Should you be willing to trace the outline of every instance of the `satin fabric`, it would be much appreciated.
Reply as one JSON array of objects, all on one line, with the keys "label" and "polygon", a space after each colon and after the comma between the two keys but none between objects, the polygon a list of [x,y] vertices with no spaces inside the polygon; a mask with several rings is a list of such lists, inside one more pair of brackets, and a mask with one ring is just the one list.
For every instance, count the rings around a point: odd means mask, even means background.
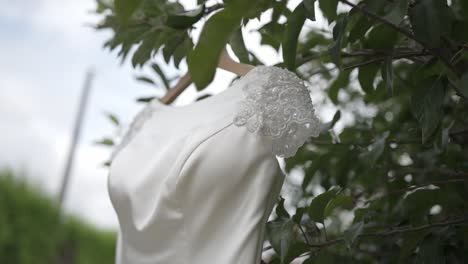
[{"label": "satin fabric", "polygon": [[265,226],[280,191],[284,178],[275,155],[271,152],[272,140],[258,133],[250,133],[246,127],[234,126],[233,120],[237,104],[243,97],[241,88],[247,78],[242,78],[229,88],[218,94],[186,106],[176,107],[160,104],[138,133],[118,154],[111,163],[108,180],[108,191],[119,220],[120,226],[115,264],[208,264],[212,263],[233,264],[257,264],[261,262],[262,247],[265,236]]}]

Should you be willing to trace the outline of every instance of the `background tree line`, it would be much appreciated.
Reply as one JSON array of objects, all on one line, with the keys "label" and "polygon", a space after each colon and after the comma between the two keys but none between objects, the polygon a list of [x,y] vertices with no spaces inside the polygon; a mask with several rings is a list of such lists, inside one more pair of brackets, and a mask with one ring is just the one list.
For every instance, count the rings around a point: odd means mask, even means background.
[{"label": "background tree line", "polygon": [[84,221],[78,217],[63,213],[55,196],[51,197],[34,185],[26,181],[26,175],[7,168],[0,168],[0,263],[5,264],[101,264],[114,263],[114,259],[117,235],[116,231],[101,230]]}]

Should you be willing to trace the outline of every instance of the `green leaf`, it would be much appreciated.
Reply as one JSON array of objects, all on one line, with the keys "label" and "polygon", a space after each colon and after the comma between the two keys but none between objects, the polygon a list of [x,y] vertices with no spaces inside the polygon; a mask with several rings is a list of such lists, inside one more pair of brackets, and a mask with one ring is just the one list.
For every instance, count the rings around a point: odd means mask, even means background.
[{"label": "green leaf", "polygon": [[462,94],[464,96],[468,98],[468,72],[465,72],[464,74],[457,83],[457,86],[459,90]]},{"label": "green leaf", "polygon": [[162,81],[166,89],[170,89],[170,85],[169,81],[166,76],[162,70],[159,66],[158,64],[154,63],[150,66],[159,77]]},{"label": "green leaf", "polygon": [[287,254],[282,263],[288,264],[292,263],[293,260],[297,258],[302,254],[309,251],[310,249],[310,245],[309,247],[306,243],[299,241],[294,241],[290,246]]},{"label": "green leaf", "polygon": [[151,32],[143,41],[142,43],[133,55],[132,59],[132,63],[133,67],[142,66],[151,58],[151,54],[156,45],[157,41],[158,41],[159,35],[157,32]]},{"label": "green leaf", "polygon": [[404,209],[405,215],[410,218],[410,222],[418,224],[422,224],[423,221],[425,221],[426,217],[429,214],[431,207],[439,202],[437,198],[439,193],[439,189],[417,189],[405,196],[403,206],[404,204]]},{"label": "green leaf", "polygon": [[205,6],[203,5],[193,10],[187,11],[177,14],[170,15],[167,17],[166,24],[167,25],[173,28],[178,29],[186,29],[190,27],[197,22],[204,16],[205,12]]},{"label": "green leaf", "polygon": [[[382,16],[382,17],[386,15],[387,14],[389,10],[388,9],[391,3],[389,2],[396,2],[392,0],[390,1],[370,0],[364,0],[366,3],[366,8],[370,11],[374,13]],[[395,0],[398,1],[400,0]]]},{"label": "green leaf", "polygon": [[271,17],[271,22],[269,23],[277,23],[282,14],[283,15],[288,18],[291,13],[290,9],[288,9],[286,0],[281,0],[279,1],[268,1],[271,2],[273,11]]},{"label": "green leaf", "polygon": [[380,24],[373,27],[368,34],[367,38],[364,42],[364,46],[367,48],[378,49],[392,49],[399,39],[399,35],[397,31],[384,24]]},{"label": "green leaf", "polygon": [[337,120],[338,122],[341,117],[341,110],[337,110],[334,115],[332,121],[332,127],[336,124]]},{"label": "green leaf", "polygon": [[186,32],[182,33],[184,34],[175,34],[167,40],[162,51],[163,55],[163,57],[166,63],[169,63],[171,57],[177,48],[181,45],[184,40],[185,42],[185,38],[188,37]]},{"label": "green leaf", "polygon": [[327,205],[332,199],[336,197],[341,190],[341,187],[337,186],[333,186],[327,191],[317,196],[312,200],[310,205],[309,206],[308,213],[310,217],[313,221],[323,223],[323,222],[325,218],[324,212]]},{"label": "green leaf", "polygon": [[316,0],[304,0],[303,2],[306,10],[306,14],[307,18],[313,21],[316,21],[315,14],[315,4]]},{"label": "green leaf", "polygon": [[331,57],[333,61],[336,65],[338,67],[341,69],[341,52],[343,41],[343,37],[345,33],[347,22],[348,24],[348,17],[349,16],[346,15],[342,16],[337,20],[336,24],[333,29],[333,37],[334,41],[330,47],[329,48],[329,52]]},{"label": "green leaf", "polygon": [[151,96],[149,97],[141,97],[136,99],[137,102],[140,102],[147,103],[151,101],[157,97]]},{"label": "green leaf", "polygon": [[289,249],[293,241],[293,232],[294,222],[289,219],[282,218],[277,220],[273,221],[267,223],[266,228],[267,237],[272,246],[275,251],[280,257],[281,263],[286,263],[285,261],[289,251]]},{"label": "green leaf", "polygon": [[342,259],[335,253],[333,252],[329,252],[332,250],[317,250],[317,252],[314,252],[314,254],[303,262],[301,263],[304,264],[325,264],[348,263],[352,263]]},{"label": "green leaf", "polygon": [[264,45],[269,45],[271,46],[278,51],[284,38],[284,34],[286,26],[284,24],[280,24],[272,21],[272,22],[267,23],[264,25],[259,29],[259,33],[261,34],[261,44]]},{"label": "green leaf", "polygon": [[352,248],[351,247],[354,243],[360,234],[362,234],[362,233],[364,229],[364,222],[361,221],[353,224],[345,231],[343,236],[346,244],[348,248]]},{"label": "green leaf", "polygon": [[325,156],[318,156],[317,159],[314,160],[310,166],[305,169],[305,174],[304,179],[301,185],[302,189],[305,191],[309,185],[312,179],[315,174],[321,167],[321,163],[320,161],[325,158],[322,158]]},{"label": "green leaf", "polygon": [[237,1],[231,2],[225,8],[212,16],[207,20],[201,33],[197,44],[194,50],[187,57],[189,71],[197,90],[202,90],[213,80],[221,53],[233,31],[238,27],[245,12],[255,4],[255,1],[245,0],[241,0]]},{"label": "green leaf", "polygon": [[407,13],[408,10],[409,0],[395,0],[391,6],[391,11],[384,18],[394,24],[398,25],[403,19]]},{"label": "green leaf", "polygon": [[445,33],[451,32],[450,26],[451,24],[451,16],[449,8],[446,1],[436,0],[425,0],[423,1],[418,1],[413,7],[409,9],[409,15],[413,30],[416,37],[430,47],[439,47],[441,44],[441,36]]},{"label": "green leaf", "polygon": [[178,45],[173,54],[174,65],[178,68],[179,68],[180,63],[185,56],[193,49],[193,44],[192,39],[188,36],[186,36],[183,41],[180,45]]},{"label": "green leaf", "polygon": [[334,104],[338,104],[338,94],[340,89],[345,87],[349,84],[351,71],[349,70],[342,70],[344,71],[340,71],[339,75],[337,77],[332,83],[328,89],[328,95],[331,100]]},{"label": "green leaf", "polygon": [[114,141],[112,139],[108,138],[105,138],[101,140],[95,142],[95,144],[107,146],[112,146],[114,145]]},{"label": "green leaf", "polygon": [[358,20],[353,26],[350,31],[348,38],[348,41],[351,43],[363,38],[365,34],[373,24],[369,20],[366,16],[362,15],[361,15]]},{"label": "green leaf", "polygon": [[283,51],[283,59],[286,66],[288,70],[294,71],[296,67],[296,55],[298,42],[298,38],[306,18],[306,11],[303,3],[300,3],[289,17],[286,25],[283,43],[282,49]]},{"label": "green leaf", "polygon": [[439,140],[435,146],[438,152],[444,152],[447,148],[447,146],[449,142],[450,135],[450,131],[452,127],[455,123],[455,120],[452,120],[450,124],[446,127],[443,127],[441,130],[440,136]]},{"label": "green leaf", "polygon": [[127,21],[128,19],[135,11],[143,1],[144,0],[115,0],[114,3],[115,7],[115,11],[117,15],[121,20],[122,21]]},{"label": "green leaf", "polygon": [[302,207],[298,207],[296,210],[296,211],[293,217],[292,218],[293,221],[297,224],[301,224],[302,217],[304,213],[305,211],[306,213],[306,208]]},{"label": "green leaf", "polygon": [[214,94],[205,94],[203,95],[202,95],[198,97],[197,97],[195,101],[200,101],[207,98],[212,96]]},{"label": "green leaf", "polygon": [[446,87],[440,78],[430,77],[423,81],[411,97],[411,111],[414,117],[418,120],[422,133],[422,143],[424,144],[437,128],[443,116],[443,111],[442,107],[446,92]]},{"label": "green leaf", "polygon": [[285,218],[289,219],[290,217],[289,213],[285,210],[284,205],[285,198],[284,200],[284,198],[280,196],[280,200],[277,205],[275,211],[276,213],[279,218]]},{"label": "green leaf", "polygon": [[419,230],[421,231],[411,232],[404,234],[402,238],[403,240],[402,244],[400,248],[399,261],[400,263],[404,263],[406,260],[416,249],[421,240],[423,240],[426,235],[431,232],[429,231],[431,230]]},{"label": "green leaf", "polygon": [[378,159],[379,159],[383,152],[385,148],[386,142],[386,140],[390,133],[389,131],[385,131],[382,135],[376,137],[376,138],[373,143],[368,146],[368,150],[364,152],[359,154],[359,158],[363,160],[368,163],[371,167],[374,167]]},{"label": "green leaf", "polygon": [[335,20],[337,16],[337,12],[338,0],[319,0],[319,6],[322,11],[322,12],[329,22],[331,22]]},{"label": "green leaf", "polygon": [[136,80],[144,82],[150,84],[155,85],[155,83],[151,78],[144,76],[138,76],[137,75]]},{"label": "green leaf", "polygon": [[429,235],[426,239],[425,238],[419,247],[419,249],[416,260],[414,263],[419,264],[446,264],[445,256],[444,251],[444,241],[433,235]]},{"label": "green leaf", "polygon": [[466,21],[468,21],[468,1],[464,1],[462,0],[460,1],[459,2],[459,3],[461,7],[462,12]]},{"label": "green leaf", "polygon": [[238,29],[234,31],[230,38],[229,43],[233,51],[238,58],[241,63],[248,63],[250,62],[249,57],[249,53],[245,45],[242,33],[242,29],[240,26]]},{"label": "green leaf", "polygon": [[327,131],[335,126],[336,122],[339,121],[339,120],[341,116],[341,111],[339,110],[337,110],[334,115],[331,121],[328,122],[323,124],[322,130],[323,132]]},{"label": "green leaf", "polygon": [[363,66],[359,68],[358,77],[359,82],[361,86],[362,90],[368,94],[373,92],[375,90],[374,83],[375,78],[379,69],[376,65],[369,65]]},{"label": "green leaf", "polygon": [[338,195],[329,202],[326,206],[324,210],[324,218],[325,218],[331,215],[334,209],[335,209],[340,207],[345,209],[349,209],[351,208],[353,204],[353,200],[350,196],[342,195]]},{"label": "green leaf", "polygon": [[393,60],[393,56],[387,56],[382,64],[381,74],[383,79],[388,93],[392,96],[393,96],[393,66],[392,64]]},{"label": "green leaf", "polygon": [[107,116],[112,123],[117,126],[121,125],[120,124],[119,120],[118,119],[114,114],[108,113],[107,112]]}]

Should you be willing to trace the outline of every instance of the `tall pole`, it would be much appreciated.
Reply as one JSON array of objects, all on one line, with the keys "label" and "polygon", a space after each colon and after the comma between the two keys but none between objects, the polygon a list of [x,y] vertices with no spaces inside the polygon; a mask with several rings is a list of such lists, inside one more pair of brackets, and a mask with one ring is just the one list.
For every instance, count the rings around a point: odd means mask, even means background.
[{"label": "tall pole", "polygon": [[59,204],[62,208],[66,194],[72,168],[77,145],[79,141],[85,111],[89,97],[92,82],[94,78],[94,71],[90,70],[86,74],[86,76],[81,96],[78,110],[75,121],[72,138],[71,145],[69,149],[66,162],[65,167],[62,178],[62,182],[59,195]]}]

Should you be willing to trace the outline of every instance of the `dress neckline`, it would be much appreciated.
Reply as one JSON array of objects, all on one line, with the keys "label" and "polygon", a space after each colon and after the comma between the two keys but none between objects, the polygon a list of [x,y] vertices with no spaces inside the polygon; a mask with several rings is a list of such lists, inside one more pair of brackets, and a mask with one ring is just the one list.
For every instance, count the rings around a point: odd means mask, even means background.
[{"label": "dress neckline", "polygon": [[271,70],[274,71],[282,71],[299,79],[295,73],[286,69],[273,65],[269,66],[265,65],[255,65],[252,69],[245,74],[241,76],[225,89],[220,92],[205,99],[198,101],[193,102],[189,104],[180,106],[169,105],[161,103],[157,98],[153,99],[150,103],[154,108],[167,109],[184,109],[188,107],[192,107],[196,105],[206,103],[205,100],[211,101],[210,98],[214,99],[216,96],[221,95],[230,91],[234,90],[237,85],[246,79],[254,73],[262,70],[267,71]]}]

